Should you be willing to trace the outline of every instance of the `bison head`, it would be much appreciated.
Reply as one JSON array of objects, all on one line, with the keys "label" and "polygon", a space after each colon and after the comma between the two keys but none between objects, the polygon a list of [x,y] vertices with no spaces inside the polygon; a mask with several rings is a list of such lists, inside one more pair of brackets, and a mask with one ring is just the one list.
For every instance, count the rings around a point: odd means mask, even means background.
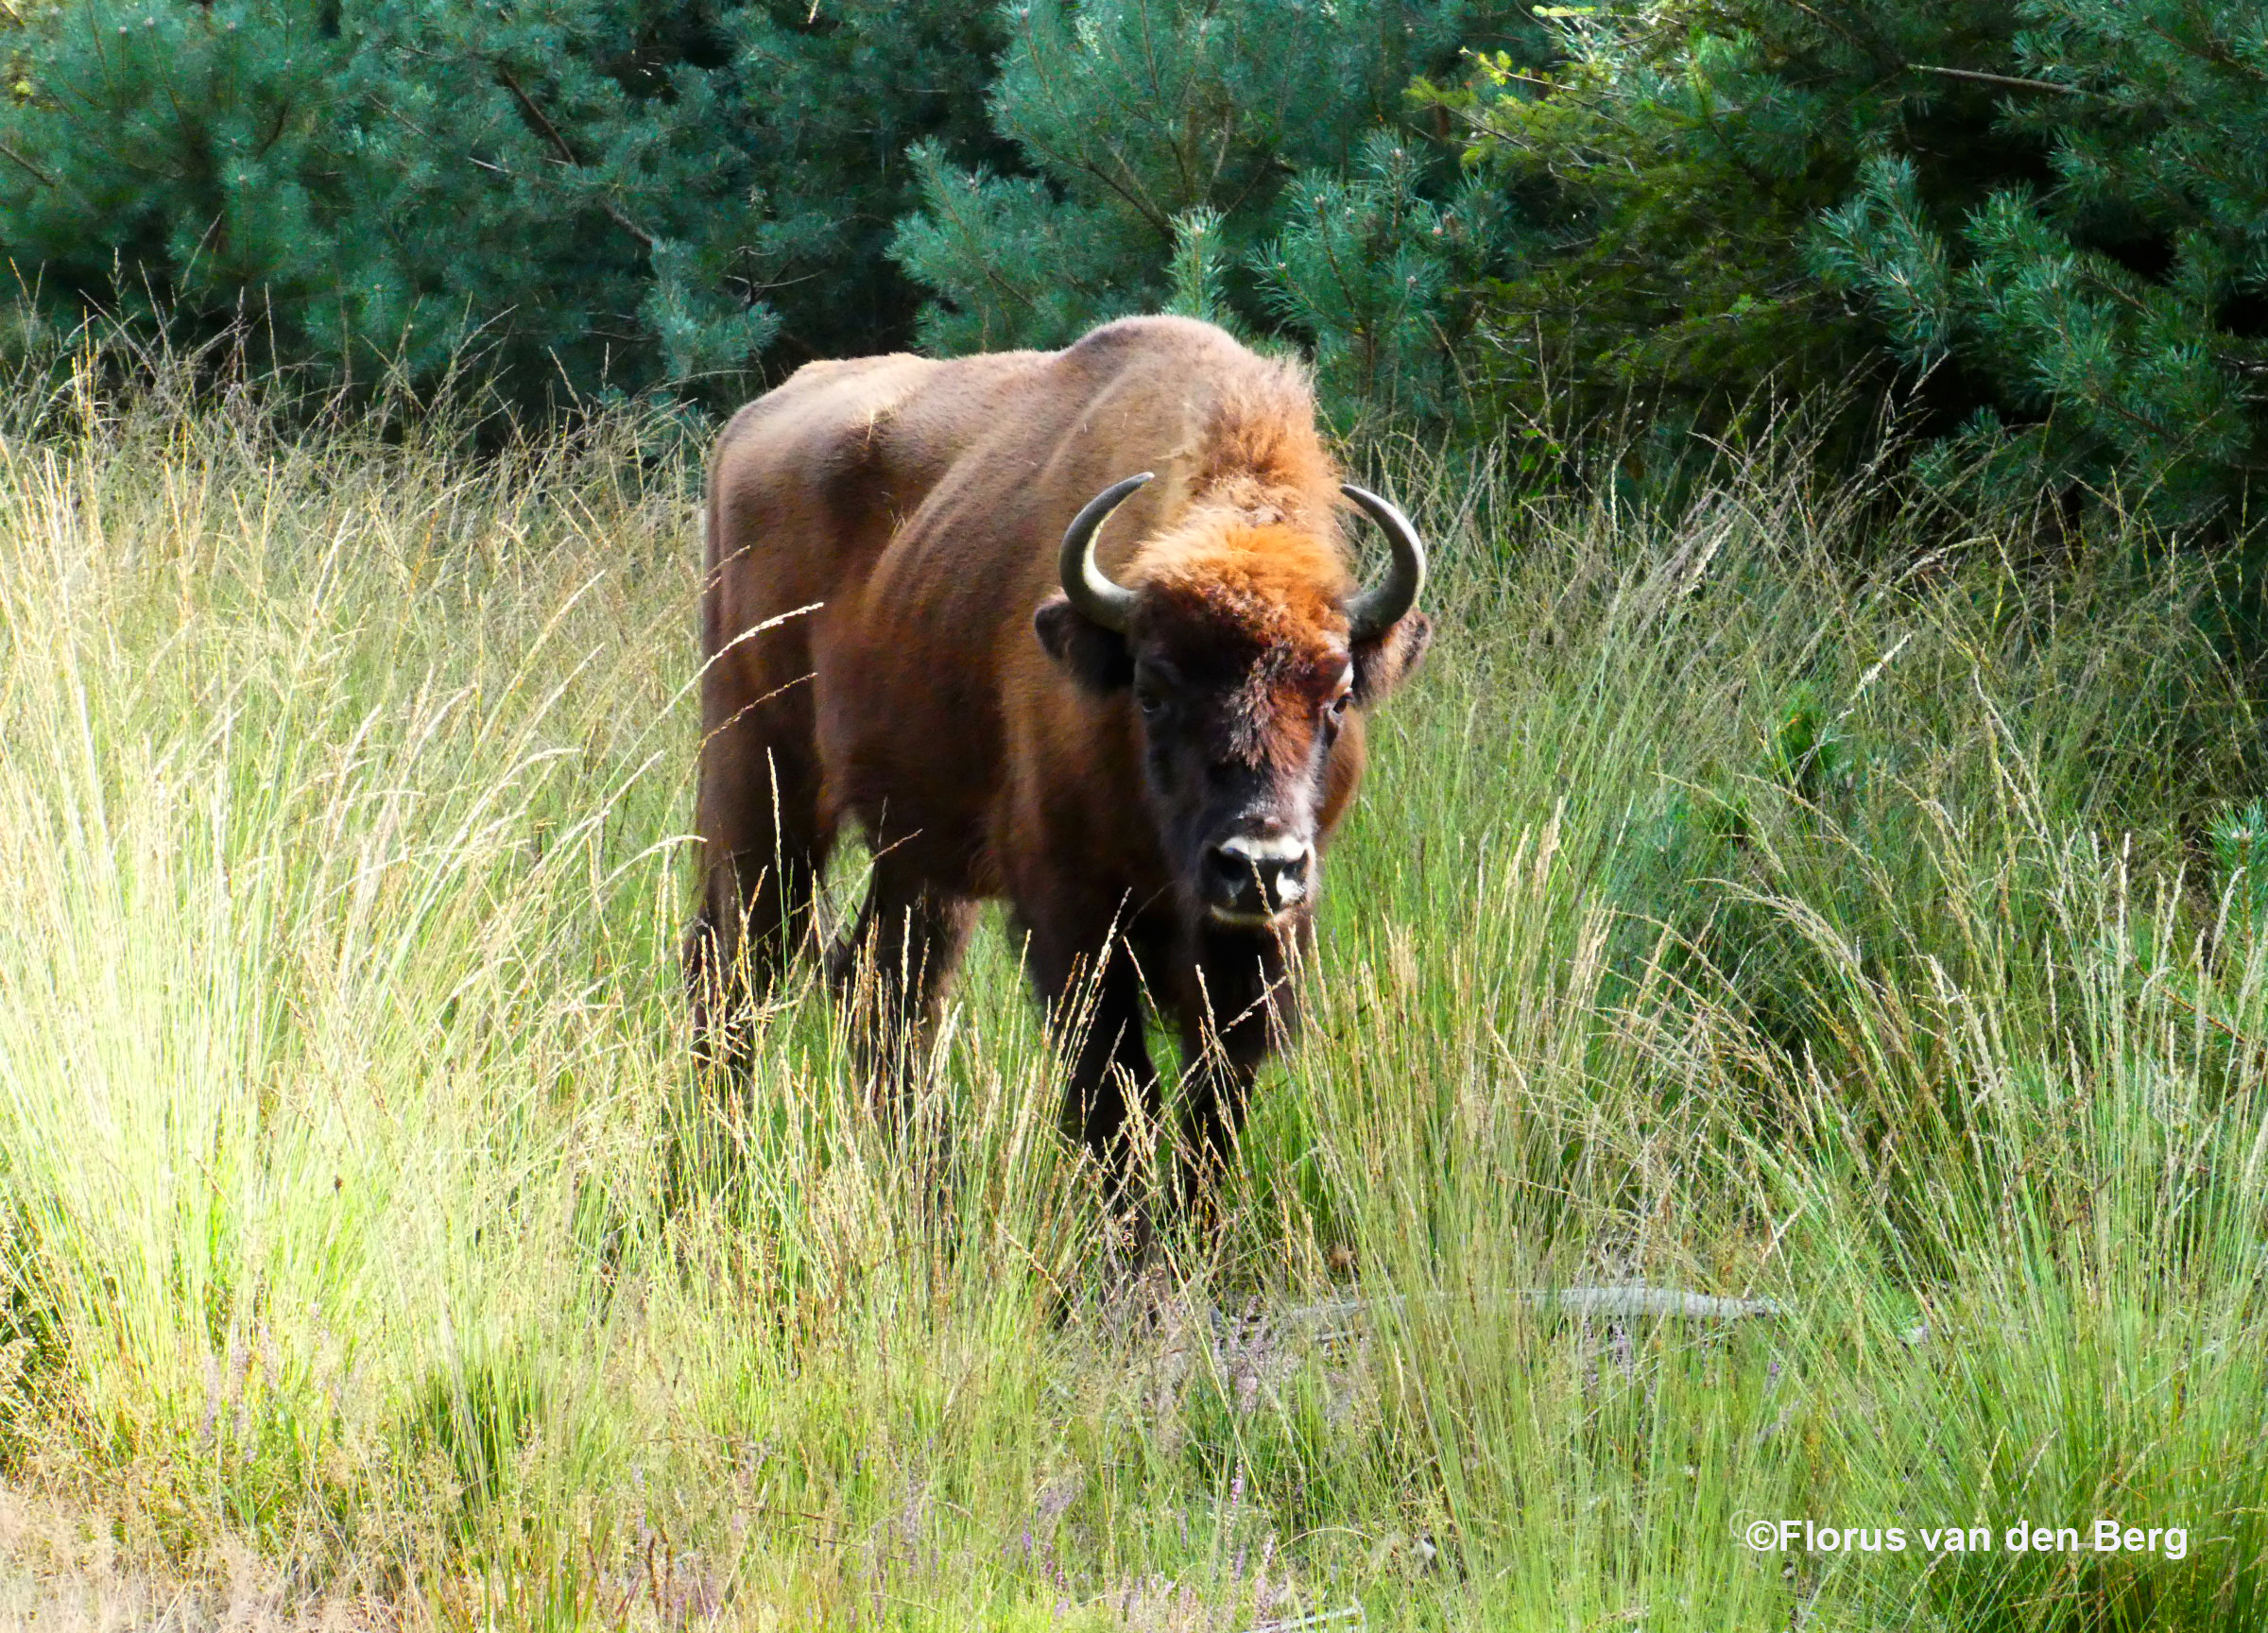
[{"label": "bison head", "polygon": [[1091,692],[1129,695],[1140,736],[1145,799],[1164,857],[1189,907],[1218,926],[1279,930],[1312,910],[1324,825],[1360,771],[1359,731],[1349,741],[1349,714],[1381,699],[1418,661],[1430,637],[1430,622],[1413,609],[1425,575],[1425,551],[1408,519],[1386,500],[1349,484],[1342,490],[1386,531],[1393,561],[1381,584],[1352,592],[1332,541],[1309,528],[1214,516],[1188,525],[1163,546],[1146,551],[1135,584],[1116,583],[1095,562],[1094,540],[1108,515],[1151,473],[1123,479],[1091,500],[1066,530],[1059,560],[1063,593],[1039,608],[1034,627],[1052,658]]}]

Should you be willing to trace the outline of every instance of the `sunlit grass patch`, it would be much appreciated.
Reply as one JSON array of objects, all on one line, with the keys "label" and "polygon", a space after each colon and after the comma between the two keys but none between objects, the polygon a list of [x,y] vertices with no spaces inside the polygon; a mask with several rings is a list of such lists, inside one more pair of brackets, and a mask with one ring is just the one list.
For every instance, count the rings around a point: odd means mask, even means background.
[{"label": "sunlit grass patch", "polygon": [[[413,437],[214,407],[170,387],[9,422],[0,457],[0,1209],[9,1246],[0,1441],[9,1477],[93,1517],[125,1556],[209,1587],[249,1558],[288,1605],[368,1603],[443,1624],[1244,1627],[1351,1610],[1366,1625],[1610,1626],[2238,1626],[2260,1593],[2258,1275],[2264,1177],[2262,952],[2242,812],[2258,758],[2250,700],[2200,631],[2194,578],[2134,551],[2040,564],[1989,529],[1921,567],[1881,498],[1740,468],[1675,514],[1447,486],[1429,464],[1387,473],[1438,541],[1441,635],[1419,682],[1378,717],[1370,782],[1331,860],[1304,1037],[1262,1080],[1222,1227],[1127,1281],[1088,1166],[1057,1134],[1057,1074],[1006,935],[988,920],[936,1044],[908,1137],[877,1112],[844,1048],[846,1018],[807,968],[755,1027],[745,1083],[694,1071],[678,985],[692,748],[694,507],[687,456],[626,419],[478,461]],[[2187,1556],[1760,1555],[1741,1536],[1756,1517],[1916,1528],[1973,1521],[2188,1526]],[[1553,1290],[1636,1283],[1776,1302],[1778,1315],[1690,1320],[1560,1305]]]}]

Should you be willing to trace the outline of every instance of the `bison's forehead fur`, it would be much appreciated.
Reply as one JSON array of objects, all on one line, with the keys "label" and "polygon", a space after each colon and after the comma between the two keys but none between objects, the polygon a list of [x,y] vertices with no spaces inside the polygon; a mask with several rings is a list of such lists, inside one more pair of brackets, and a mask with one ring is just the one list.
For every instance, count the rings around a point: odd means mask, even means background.
[{"label": "bison's forehead fur", "polygon": [[1142,593],[1143,631],[1176,645],[1217,645],[1228,661],[1246,662],[1263,653],[1275,668],[1329,667],[1333,678],[1347,657],[1349,623],[1344,607],[1353,583],[1334,540],[1285,524],[1213,522],[1179,529],[1145,543],[1127,575]]},{"label": "bison's forehead fur", "polygon": [[1314,711],[1339,688],[1349,662],[1348,621],[1343,606],[1351,581],[1333,543],[1282,524],[1217,526],[1168,537],[1147,547],[1134,567],[1142,594],[1133,632],[1141,650],[1170,664],[1185,682],[1214,693],[1222,707],[1218,724],[1228,735],[1217,746],[1236,758],[1288,770],[1305,760],[1314,727]]}]

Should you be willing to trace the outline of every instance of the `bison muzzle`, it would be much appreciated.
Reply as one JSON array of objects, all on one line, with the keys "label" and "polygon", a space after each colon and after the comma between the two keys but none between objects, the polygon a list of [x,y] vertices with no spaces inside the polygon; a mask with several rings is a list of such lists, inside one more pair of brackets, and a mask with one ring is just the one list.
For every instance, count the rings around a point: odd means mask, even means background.
[{"label": "bison muzzle", "polygon": [[[1290,971],[1310,941],[1323,852],[1363,774],[1365,716],[1424,654],[1424,547],[1400,509],[1338,477],[1319,438],[1305,375],[1188,318],[1114,321],[1064,350],[934,361],[902,354],[810,366],[734,417],[717,443],[708,486],[698,830],[705,883],[686,954],[699,1033],[712,1051],[806,937],[817,882],[847,822],[874,854],[867,902],[830,963],[838,984],[871,970],[865,1013],[880,1061],[933,1023],[983,899],[1005,899],[1069,1072],[1065,1124],[1130,1195],[1129,1105],[1159,1111],[1160,1082],[1143,1039],[1143,1000],[1178,1031],[1185,1066],[1179,1147],[1182,1193],[1194,1197],[1228,1157],[1254,1073],[1295,1019]],[[1357,587],[1338,523],[1349,501],[1384,533],[1390,563],[1374,585]]]}]

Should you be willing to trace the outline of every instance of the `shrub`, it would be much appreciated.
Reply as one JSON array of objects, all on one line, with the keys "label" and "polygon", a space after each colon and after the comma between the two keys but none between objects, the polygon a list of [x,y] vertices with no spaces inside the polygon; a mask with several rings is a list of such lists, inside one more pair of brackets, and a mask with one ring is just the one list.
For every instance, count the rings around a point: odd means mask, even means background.
[{"label": "shrub", "polygon": [[1512,10],[1465,4],[1309,6],[1276,0],[1197,7],[1183,0],[1029,0],[1003,10],[1010,40],[989,104],[997,129],[1014,145],[1025,173],[961,167],[935,142],[915,149],[921,203],[901,225],[891,253],[934,297],[919,319],[922,343],[940,352],[1062,344],[1108,317],[1168,306],[1260,335],[1288,335],[1314,347],[1328,399],[1350,413],[1360,404],[1447,413],[1472,287],[1507,251],[1503,210],[1486,189],[1453,185],[1412,122],[1401,92],[1414,72],[1443,70],[1463,47],[1528,34]]},{"label": "shrub", "polygon": [[92,0],[34,14],[23,29],[30,93],[0,112],[0,249],[51,313],[165,314],[178,338],[194,339],[252,318],[276,360],[312,367],[326,385],[393,372],[422,386],[470,364],[522,404],[669,383],[723,400],[746,393],[756,360],[783,333],[803,355],[889,343],[913,304],[877,255],[903,186],[899,149],[915,134],[984,136],[977,95],[991,47],[988,22],[939,7],[854,6],[822,24],[803,7],[672,8],[647,0],[552,0],[527,9],[376,0]]},{"label": "shrub", "polygon": [[2187,527],[2239,522],[2261,425],[2253,383],[2262,368],[2259,241],[2268,184],[2249,160],[2268,121],[2257,5],[2034,0],[1984,6],[1883,0],[1823,9],[1791,0],[1682,0],[1626,13],[1590,8],[1559,19],[1565,60],[1554,68],[1498,55],[1463,89],[1427,94],[1469,123],[1469,157],[1556,230],[1556,242],[1489,294],[1498,392],[1529,415],[1572,382],[1597,403],[1635,389],[1680,423],[1722,424],[1762,388],[1793,389],[1863,370],[1901,374],[1945,442],[1936,473],[1990,473],[2003,491],[2112,486],[2158,517]]}]

